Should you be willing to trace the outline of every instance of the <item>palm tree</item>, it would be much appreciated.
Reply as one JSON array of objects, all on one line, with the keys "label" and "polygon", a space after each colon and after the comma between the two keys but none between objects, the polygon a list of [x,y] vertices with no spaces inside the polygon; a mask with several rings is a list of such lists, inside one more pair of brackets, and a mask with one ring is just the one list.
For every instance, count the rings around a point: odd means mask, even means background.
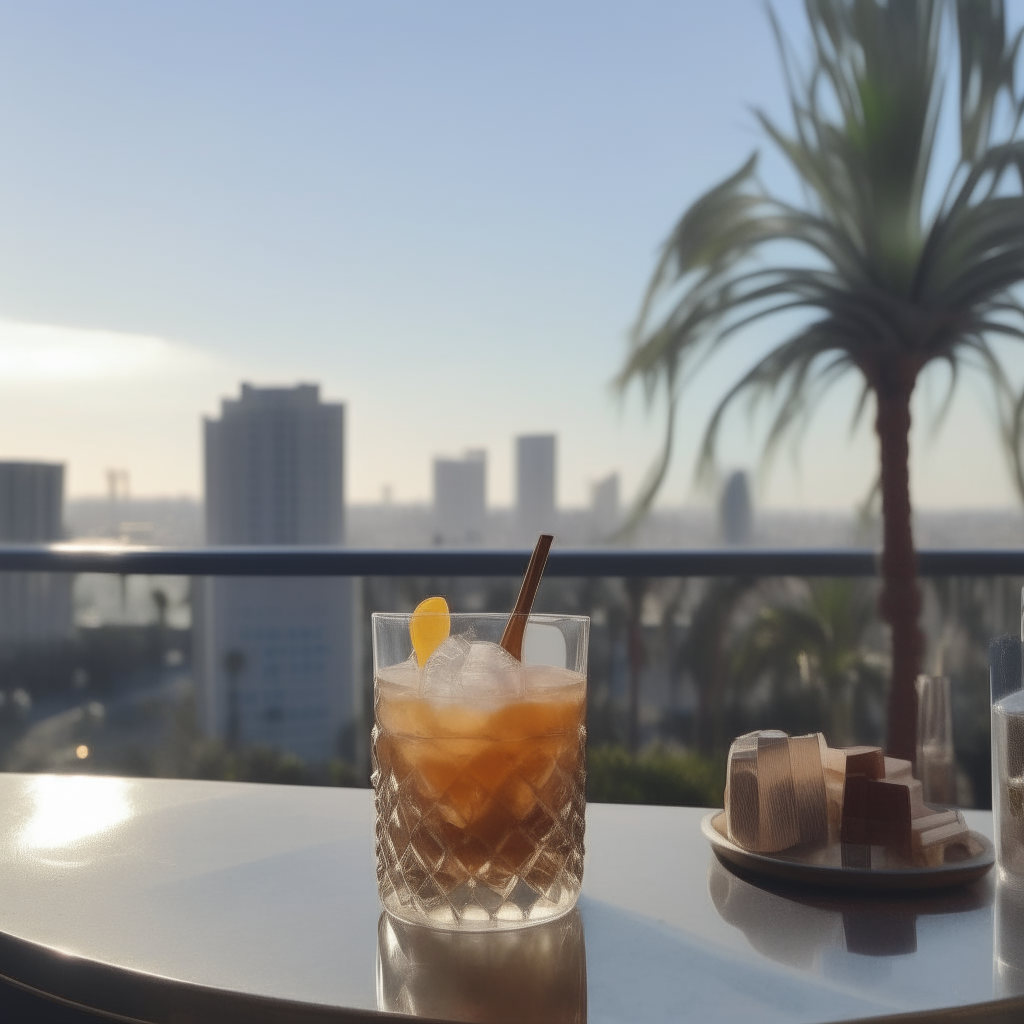
[{"label": "palm tree", "polygon": [[859,375],[861,390],[854,423],[873,403],[878,442],[883,523],[880,610],[892,633],[892,669],[888,714],[888,749],[895,756],[914,757],[916,724],[914,684],[922,657],[921,604],[912,534],[908,463],[911,396],[923,371],[942,365],[948,372],[947,407],[963,368],[976,368],[991,385],[1004,436],[1012,441],[1021,430],[997,340],[1024,339],[1024,309],[1012,291],[1024,278],[1024,144],[1017,136],[1023,108],[1014,88],[1014,67],[1020,36],[1008,41],[1000,0],[959,0],[952,20],[959,49],[959,155],[944,169],[934,155],[946,56],[942,29],[949,5],[928,0],[805,0],[813,44],[810,65],[801,70],[774,23],[787,80],[793,124],[788,132],[759,112],[759,124],[800,180],[806,200],[800,206],[775,197],[756,176],[757,156],[693,203],[668,238],[643,302],[618,386],[641,381],[649,400],[664,386],[669,408],[666,444],[640,494],[638,515],[649,505],[670,463],[674,407],[683,388],[711,353],[743,345],[741,328],[784,311],[803,313],[802,324],[740,376],[717,405],[705,429],[697,475],[712,470],[723,416],[743,398],[770,411],[764,458],[787,436],[797,435],[822,397],[846,373]]}]

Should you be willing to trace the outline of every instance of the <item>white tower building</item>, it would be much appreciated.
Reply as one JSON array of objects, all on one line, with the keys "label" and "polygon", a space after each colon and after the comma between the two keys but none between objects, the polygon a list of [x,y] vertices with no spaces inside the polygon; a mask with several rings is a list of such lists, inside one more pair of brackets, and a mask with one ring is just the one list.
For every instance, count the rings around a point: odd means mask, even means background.
[{"label": "white tower building", "polygon": [[526,540],[535,539],[536,535],[543,532],[553,532],[555,527],[556,509],[555,477],[556,471],[556,436],[552,434],[519,436],[516,440],[516,465],[517,479],[516,502],[516,519],[518,533]]},{"label": "white tower building", "polygon": [[469,450],[462,459],[434,459],[434,535],[437,542],[443,544],[478,544],[483,540],[486,521],[486,453],[482,450]]},{"label": "white tower building", "polygon": [[[340,732],[353,718],[356,655],[352,580],[347,578],[223,578],[205,579],[197,590],[197,658],[203,728],[210,734],[223,737],[229,744],[261,744],[276,747],[315,762],[335,755]],[[204,421],[206,525],[207,543],[215,545],[341,545],[344,540],[344,405],[321,402],[317,385],[259,389],[243,383],[240,399],[223,400],[220,419]]]},{"label": "white tower building", "polygon": [[[56,463],[0,462],[0,543],[50,543],[63,539],[64,466]],[[31,643],[63,640],[70,637],[72,628],[72,577],[67,574],[0,572],[0,642]]]}]

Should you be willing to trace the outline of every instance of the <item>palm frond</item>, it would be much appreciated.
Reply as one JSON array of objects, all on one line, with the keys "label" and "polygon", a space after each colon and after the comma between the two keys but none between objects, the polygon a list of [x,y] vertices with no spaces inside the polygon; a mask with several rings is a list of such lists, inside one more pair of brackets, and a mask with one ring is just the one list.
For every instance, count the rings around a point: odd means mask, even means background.
[{"label": "palm frond", "polygon": [[1011,103],[1015,105],[1014,71],[1021,38],[1020,32],[1008,46],[1006,35],[1005,15],[1002,4],[994,4],[989,0],[957,0],[957,30],[960,64],[960,117],[961,157],[964,162],[972,165],[983,159],[990,141],[996,105],[1001,94],[1005,93]]},{"label": "palm frond", "polygon": [[662,249],[662,253],[644,297],[632,336],[638,340],[647,326],[654,303],[663,290],[698,270],[704,272],[696,286],[697,290],[726,265],[745,255],[745,232],[749,221],[748,210],[759,202],[758,197],[750,195],[746,190],[756,168],[757,158],[756,152],[736,171],[696,200],[680,219]]},{"label": "palm frond", "polygon": [[[892,359],[909,359],[916,372],[941,359],[951,373],[934,425],[941,426],[964,368],[980,372],[991,384],[1005,443],[1024,442],[1024,411],[1013,396],[1008,374],[987,336],[1024,340],[1024,311],[1013,291],[1024,279],[1024,141],[1015,135],[1024,105],[1015,92],[1014,68],[1022,35],[1008,38],[1000,0],[959,0],[954,11],[960,59],[959,118],[961,159],[949,169],[943,202],[926,218],[924,192],[935,167],[935,143],[942,91],[942,27],[946,5],[924,0],[805,0],[812,42],[809,64],[802,66],[771,15],[788,90],[791,125],[785,129],[760,111],[757,122],[806,190],[804,207],[771,196],[756,176],[756,155],[702,196],[683,214],[663,248],[631,335],[630,350],[615,383],[620,390],[639,380],[651,401],[661,380],[670,409],[710,359],[727,347],[741,360],[748,328],[796,312],[807,319],[738,377],[712,412],[700,444],[696,469],[698,480],[712,476],[722,423],[742,395],[749,411],[771,406],[762,456],[767,462],[785,437],[799,434],[823,394],[851,369],[863,375],[852,423],[861,422],[881,365]],[[640,506],[648,507],[666,472],[671,443],[667,440],[642,489]],[[805,258],[778,263],[771,247],[781,245]],[[1024,466],[1014,470],[1024,495]],[[1010,126],[997,138],[1004,119],[1004,103]]]}]

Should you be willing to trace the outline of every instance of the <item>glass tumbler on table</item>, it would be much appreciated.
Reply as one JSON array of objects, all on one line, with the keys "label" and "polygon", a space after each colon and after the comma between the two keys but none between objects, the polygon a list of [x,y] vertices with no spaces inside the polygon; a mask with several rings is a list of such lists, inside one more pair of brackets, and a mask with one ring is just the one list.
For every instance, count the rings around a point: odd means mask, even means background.
[{"label": "glass tumbler on table", "polygon": [[1024,689],[1022,685],[1022,642],[1019,636],[1007,635],[992,640],[989,647],[991,689],[992,801],[997,873],[993,928],[993,990],[996,998],[1010,998],[1024,993]]},{"label": "glass tumbler on table", "polygon": [[991,691],[991,712],[992,802],[997,865],[999,880],[1024,894],[1024,692],[1021,673],[1021,639],[1009,634],[991,641],[989,651]]},{"label": "glass tumbler on table", "polygon": [[583,878],[589,617],[569,615],[529,615],[520,663],[499,646],[508,614],[452,614],[451,633],[420,666],[410,638],[410,614],[373,614],[374,674],[373,781],[376,810],[377,883],[385,909],[403,922],[465,932],[512,929],[555,919],[576,904]]},{"label": "glass tumbler on table", "polygon": [[376,811],[376,861],[379,892],[386,911],[402,921],[445,929],[475,931],[514,929],[562,916],[575,906],[582,880],[585,800],[586,679],[589,618],[573,616],[530,615],[520,663],[498,646],[508,615],[451,614],[449,636],[421,666],[411,644],[408,614],[375,613],[372,618],[375,683],[372,772]]}]

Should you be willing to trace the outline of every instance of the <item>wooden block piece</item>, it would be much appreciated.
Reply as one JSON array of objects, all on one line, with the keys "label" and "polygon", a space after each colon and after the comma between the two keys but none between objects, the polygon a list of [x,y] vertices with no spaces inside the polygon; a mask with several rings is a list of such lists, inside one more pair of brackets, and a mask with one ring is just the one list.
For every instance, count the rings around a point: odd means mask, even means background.
[{"label": "wooden block piece", "polygon": [[737,738],[731,746],[727,771],[726,804],[727,833],[732,841],[745,848],[758,852],[777,852],[801,844],[827,842],[829,835],[829,817],[823,761],[824,739],[817,734],[792,739],[783,732],[772,730],[747,734]]},{"label": "wooden block piece", "polygon": [[797,821],[801,843],[815,843],[826,842],[828,838],[828,818],[825,779],[818,733],[789,739],[789,752],[795,795]]},{"label": "wooden block piece", "polygon": [[885,758],[880,747],[856,746],[844,748],[846,759],[845,771],[847,776],[854,774],[863,775],[870,779],[879,780],[886,778]]},{"label": "wooden block piece", "polygon": [[884,756],[879,747],[828,748],[820,734],[792,738],[774,729],[739,736],[730,749],[726,790],[726,815],[728,836],[741,847],[758,852],[775,853],[795,846],[841,841],[843,862],[847,867],[894,864],[940,865],[951,856],[974,856],[980,849],[957,810],[938,811],[924,803],[922,783],[913,778],[911,762]]},{"label": "wooden block piece", "polygon": [[760,826],[758,777],[755,769],[745,767],[732,771],[726,796],[726,802],[728,810],[727,827],[733,841],[747,849],[753,849],[757,847]]},{"label": "wooden block piece", "polygon": [[886,756],[884,759],[884,778],[889,781],[907,784],[913,782],[912,763],[908,760],[899,759]]},{"label": "wooden block piece", "polygon": [[760,800],[760,849],[767,853],[786,849],[800,842],[800,833],[797,815],[795,793],[789,748],[790,740],[785,733],[773,730],[761,732],[758,736],[757,755],[757,770]]},{"label": "wooden block piece", "polygon": [[975,856],[980,850],[980,846],[972,836],[960,811],[951,810],[933,812],[915,819],[912,824],[913,860],[919,866],[938,866],[946,862],[948,851],[956,850],[961,857]]},{"label": "wooden block piece", "polygon": [[882,780],[875,780],[859,775],[847,776],[845,791],[841,842],[896,847],[909,853],[911,844],[910,815],[911,800],[907,786]]}]

